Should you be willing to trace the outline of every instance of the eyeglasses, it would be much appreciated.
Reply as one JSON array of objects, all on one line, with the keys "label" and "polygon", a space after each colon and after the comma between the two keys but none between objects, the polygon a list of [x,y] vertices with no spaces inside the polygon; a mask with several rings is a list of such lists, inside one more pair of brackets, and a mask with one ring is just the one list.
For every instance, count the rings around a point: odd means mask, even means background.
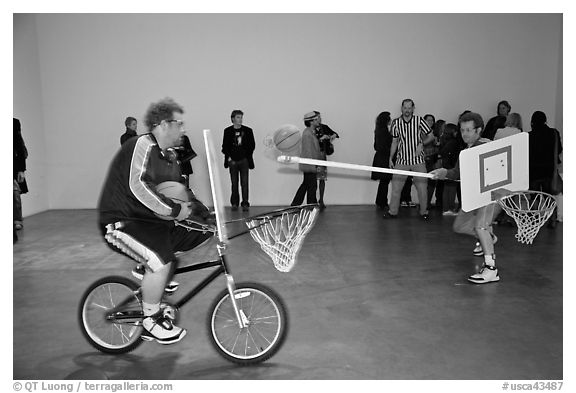
[{"label": "eyeglasses", "polygon": [[[167,123],[177,123],[178,126],[182,128],[184,126],[184,122],[183,120],[175,119],[172,119],[168,120],[163,120]],[[154,127],[158,126],[160,124],[153,124]]]}]

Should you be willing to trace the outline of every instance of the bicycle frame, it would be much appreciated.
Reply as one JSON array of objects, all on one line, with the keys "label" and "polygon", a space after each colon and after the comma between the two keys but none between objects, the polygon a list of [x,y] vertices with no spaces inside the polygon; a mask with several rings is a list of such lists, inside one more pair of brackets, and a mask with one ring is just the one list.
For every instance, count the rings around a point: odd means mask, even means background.
[{"label": "bicycle frame", "polygon": [[[176,268],[174,275],[200,270],[213,267],[217,267],[214,271],[186,294],[174,305],[178,308],[180,308],[187,303],[213,281],[222,274],[225,276],[227,289],[230,297],[238,324],[240,328],[244,328],[246,326],[244,317],[240,314],[234,294],[235,290],[234,280],[232,276],[229,272],[228,263],[227,265],[226,257],[223,252],[227,248],[224,243],[218,242],[217,247],[219,258],[215,260],[200,263]],[[178,224],[192,230],[199,230],[182,224]]]},{"label": "bicycle frame", "polygon": [[[187,220],[174,222],[176,226],[181,226],[189,231],[210,232],[218,239],[216,246],[218,252],[219,258],[214,260],[199,263],[175,268],[174,275],[177,275],[199,270],[215,267],[216,268],[209,276],[204,279],[181,298],[174,306],[180,308],[186,304],[212,282],[222,274],[224,274],[226,281],[226,285],[233,307],[238,324],[240,328],[246,327],[248,322],[246,316],[239,311],[234,294],[235,290],[235,285],[234,280],[229,270],[226,257],[224,253],[227,245],[219,239],[217,228],[206,224],[187,219]],[[109,318],[117,320],[124,319],[129,319],[135,316],[131,313],[118,315],[117,312],[125,304],[121,303],[115,307],[113,311],[109,314]],[[228,240],[241,236],[264,224],[264,222],[259,225],[227,237]],[[293,208],[287,208],[269,213],[274,215]],[[237,221],[244,221],[253,217],[230,221],[223,224],[231,223]],[[258,217],[269,219],[266,215],[259,215]]]}]

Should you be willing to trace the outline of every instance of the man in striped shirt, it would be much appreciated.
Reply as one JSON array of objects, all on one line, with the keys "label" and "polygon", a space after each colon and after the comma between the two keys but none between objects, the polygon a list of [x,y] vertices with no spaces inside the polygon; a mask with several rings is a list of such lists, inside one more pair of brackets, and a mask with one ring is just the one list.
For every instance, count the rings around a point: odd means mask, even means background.
[{"label": "man in striped shirt", "polygon": [[[392,124],[391,131],[393,138],[390,154],[390,167],[395,169],[427,173],[424,156],[423,145],[430,142],[433,138],[432,131],[424,119],[419,116],[414,116],[414,109],[415,105],[413,99],[403,99],[401,109],[402,115],[394,120]],[[406,180],[406,176],[398,175],[394,175],[392,181],[392,187],[390,207],[389,211],[384,213],[384,218],[396,218],[399,210],[401,192]],[[428,219],[427,198],[427,178],[414,177],[414,183],[417,189],[420,206],[420,214],[423,219]],[[396,164],[393,163],[392,158],[397,151]]]}]

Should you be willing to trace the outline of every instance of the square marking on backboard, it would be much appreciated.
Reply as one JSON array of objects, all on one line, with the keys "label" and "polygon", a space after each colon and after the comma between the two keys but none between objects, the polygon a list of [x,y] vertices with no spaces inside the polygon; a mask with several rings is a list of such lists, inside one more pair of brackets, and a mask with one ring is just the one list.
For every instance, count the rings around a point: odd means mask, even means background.
[{"label": "square marking on backboard", "polygon": [[507,146],[505,147],[479,155],[480,173],[480,192],[482,193],[494,190],[509,184],[512,182],[512,146]]}]

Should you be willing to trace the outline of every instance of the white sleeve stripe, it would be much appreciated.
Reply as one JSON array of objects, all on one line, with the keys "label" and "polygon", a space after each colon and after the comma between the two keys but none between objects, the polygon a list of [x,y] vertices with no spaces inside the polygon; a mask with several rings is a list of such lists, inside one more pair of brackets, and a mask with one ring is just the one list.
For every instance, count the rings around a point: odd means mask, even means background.
[{"label": "white sleeve stripe", "polygon": [[148,162],[150,152],[153,146],[148,136],[138,138],[132,157],[130,168],[130,172],[129,183],[130,189],[134,195],[144,206],[161,215],[168,216],[172,213],[172,208],[159,198],[155,192],[150,189],[142,179],[144,175],[146,166]]}]

